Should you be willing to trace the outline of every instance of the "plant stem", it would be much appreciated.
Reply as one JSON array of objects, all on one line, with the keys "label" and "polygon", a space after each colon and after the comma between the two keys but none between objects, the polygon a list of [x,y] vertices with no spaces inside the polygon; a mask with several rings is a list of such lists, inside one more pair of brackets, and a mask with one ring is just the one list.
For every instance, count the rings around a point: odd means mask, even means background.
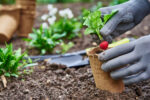
[{"label": "plant stem", "polygon": [[99,30],[96,30],[96,32],[100,40],[103,40],[103,38],[100,34]]}]

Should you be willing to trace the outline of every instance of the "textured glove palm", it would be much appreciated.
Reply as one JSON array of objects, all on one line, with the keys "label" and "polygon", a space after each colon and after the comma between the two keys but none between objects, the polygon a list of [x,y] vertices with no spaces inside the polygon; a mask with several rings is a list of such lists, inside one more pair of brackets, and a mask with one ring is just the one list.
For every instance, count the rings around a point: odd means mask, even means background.
[{"label": "textured glove palm", "polygon": [[[115,47],[104,52],[99,55],[99,59],[102,61],[105,61],[101,68],[105,71],[107,72],[111,72],[111,77],[114,79],[123,79],[125,84],[129,84],[134,83],[145,80],[149,78],[150,78],[150,36],[145,36],[141,38],[130,43],[129,43]],[[120,69],[119,69],[120,67],[128,65],[129,64],[131,65]]]}]

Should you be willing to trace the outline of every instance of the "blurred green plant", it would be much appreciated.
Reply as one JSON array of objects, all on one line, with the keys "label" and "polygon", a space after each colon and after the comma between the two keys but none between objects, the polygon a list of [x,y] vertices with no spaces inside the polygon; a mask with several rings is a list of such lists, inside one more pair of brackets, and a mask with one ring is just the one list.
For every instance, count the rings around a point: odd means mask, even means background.
[{"label": "blurred green plant", "polygon": [[82,27],[82,23],[77,20],[78,19],[73,18],[69,19],[67,18],[62,18],[60,19],[52,25],[50,26],[52,30],[53,34],[57,34],[56,33],[60,35],[63,34],[64,34],[64,38],[63,36],[64,39],[69,39],[70,40],[78,36],[80,36],[80,33],[79,33]]},{"label": "blurred green plant", "polygon": [[37,3],[66,3],[79,2],[90,2],[94,0],[37,0]]},{"label": "blurred green plant", "polygon": [[116,5],[129,1],[130,0],[112,0],[109,5],[111,6]]},{"label": "blurred green plant", "polygon": [[[79,2],[90,2],[94,0],[37,0],[37,3],[47,3],[45,4],[50,3],[66,3]],[[15,0],[0,0],[0,4],[14,4],[15,2]]]},{"label": "blurred green plant", "polygon": [[[63,40],[67,40],[66,39],[70,40],[78,36],[80,36],[79,32],[82,26],[83,25],[74,18],[70,19],[65,18],[61,18],[61,19],[57,21],[57,22],[53,24],[48,28],[43,28],[42,24],[40,28],[41,29],[33,29],[33,33],[29,34],[30,39],[23,39],[28,42],[29,47],[34,48],[38,48],[36,49],[40,50],[41,54],[45,54],[45,53],[49,52],[51,53],[56,46],[63,42]],[[67,52],[70,48],[71,47],[69,44],[69,47],[65,46],[67,47],[62,53]],[[66,45],[62,45],[64,46]]]},{"label": "blurred green plant", "polygon": [[95,5],[89,9],[93,12],[100,9],[102,6],[103,8],[103,6],[102,2],[98,2],[97,5]]},{"label": "blurred green plant", "polygon": [[36,49],[40,50],[41,54],[45,54],[47,52],[52,52],[53,50],[56,46],[57,45],[61,42],[60,38],[61,38],[66,34],[60,34],[62,35],[55,33],[57,34],[53,34],[52,32],[52,28],[47,29],[43,29],[42,25],[40,28],[41,29],[33,29],[33,33],[29,34],[29,37],[31,38],[27,39],[23,39],[28,42],[29,47],[34,48],[38,48]]},{"label": "blurred green plant", "polygon": [[58,0],[58,2],[66,3],[71,2],[90,2],[94,0]]},{"label": "blurred green plant", "polygon": [[4,75],[8,77],[12,76],[14,77],[18,77],[20,75],[19,70],[19,69],[25,67],[23,66],[28,66],[28,61],[31,63],[32,63],[32,60],[28,60],[22,58],[27,57],[27,53],[25,51],[22,55],[21,53],[21,49],[19,49],[15,51],[13,51],[13,46],[11,43],[10,45],[6,45],[6,48],[0,48],[0,75]]},{"label": "blurred green plant", "polygon": [[14,4],[15,2],[15,0],[0,0],[0,4]]},{"label": "blurred green plant", "polygon": [[65,42],[61,43],[61,49],[62,47],[61,53],[64,54],[65,53],[74,46],[74,43],[72,42],[70,42],[66,44],[64,43]]}]

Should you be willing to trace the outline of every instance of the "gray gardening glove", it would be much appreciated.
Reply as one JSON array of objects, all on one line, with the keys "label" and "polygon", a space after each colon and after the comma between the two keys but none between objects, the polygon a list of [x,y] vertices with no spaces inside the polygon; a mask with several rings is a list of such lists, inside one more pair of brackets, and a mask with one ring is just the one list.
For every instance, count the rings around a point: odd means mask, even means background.
[{"label": "gray gardening glove", "polygon": [[112,41],[110,40],[118,36],[131,29],[141,22],[143,18],[149,14],[150,12],[150,2],[147,0],[131,0],[127,2],[119,5],[108,7],[101,8],[100,10],[102,13],[102,15],[106,14],[110,14],[112,10],[117,10],[119,11],[112,19],[107,22],[105,26],[101,29],[101,33],[105,39],[105,40]]},{"label": "gray gardening glove", "polygon": [[[105,51],[99,55],[99,60],[104,61],[103,65],[100,67],[106,72],[111,72],[110,74],[113,79],[123,79],[123,80],[125,84],[129,84],[139,82],[150,78],[150,34],[149,36],[145,36],[134,41],[126,44],[115,47],[111,49]],[[125,67],[127,65],[129,66]],[[124,65],[124,68],[123,67]]]}]

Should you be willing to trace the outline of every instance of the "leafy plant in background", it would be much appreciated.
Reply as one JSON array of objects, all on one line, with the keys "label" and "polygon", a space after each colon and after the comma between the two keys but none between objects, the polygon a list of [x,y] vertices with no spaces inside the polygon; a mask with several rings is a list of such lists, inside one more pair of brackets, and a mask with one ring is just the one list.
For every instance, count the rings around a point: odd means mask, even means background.
[{"label": "leafy plant in background", "polygon": [[[45,22],[41,25],[40,29],[33,29],[33,33],[29,34],[30,39],[26,39],[24,40],[28,41],[28,45],[32,48],[36,48],[40,50],[41,54],[46,54],[44,53],[49,52],[51,53],[57,45],[62,43],[64,39],[65,40],[70,40],[76,37],[82,35],[79,33],[82,27],[82,23],[77,20],[74,16],[72,12],[69,8],[63,9],[65,10],[60,10],[58,14],[59,15],[58,18],[60,19],[57,19],[56,14],[57,16],[58,9],[56,8],[52,5],[48,5],[49,14],[45,14],[40,18]],[[62,53],[64,53],[68,51],[71,47],[71,44],[69,43],[68,42],[68,46],[62,45],[62,47],[66,47]]]},{"label": "leafy plant in background", "polygon": [[102,6],[103,8],[103,6],[102,2],[98,2],[96,6],[95,4],[90,10],[93,12],[99,10]]},{"label": "leafy plant in background", "polygon": [[117,5],[128,1],[130,0],[112,0],[109,5],[112,6],[113,5]]},{"label": "leafy plant in background", "polygon": [[[53,35],[54,34],[58,33],[56,34],[67,34],[62,38],[66,39],[70,39],[75,38],[75,37],[80,35],[79,32],[82,27],[82,23],[80,22],[75,18],[74,19],[74,15],[71,10],[71,9],[68,8],[58,11],[57,7],[56,9],[53,5],[48,5],[49,14],[45,14],[40,18],[44,21],[46,21],[42,24],[43,28],[49,28],[49,26],[52,30]],[[58,16],[57,17],[57,12],[58,12]]]},{"label": "leafy plant in background", "polygon": [[79,2],[90,2],[94,0],[37,0],[37,3],[66,3]]},{"label": "leafy plant in background", "polygon": [[[19,68],[23,68],[23,67],[28,65],[27,62],[28,61],[24,59],[24,61],[23,58],[28,55],[25,53],[21,54],[21,49],[19,49],[15,51],[13,51],[13,47],[11,43],[10,45],[6,45],[6,48],[0,48],[0,75],[4,75],[8,77],[12,76],[17,77],[18,77],[19,73]],[[23,59],[23,62],[20,61],[22,61]]]},{"label": "leafy plant in background", "polygon": [[68,50],[74,46],[74,43],[72,42],[70,42],[66,44],[63,42],[61,45],[62,50],[61,51],[62,54],[66,53]]},{"label": "leafy plant in background", "polygon": [[[41,3],[39,4],[43,3],[41,4],[45,3],[47,4],[50,3],[66,3],[79,2],[90,2],[94,0],[37,0],[37,3]],[[14,4],[15,2],[15,0],[0,0],[0,4]]]},{"label": "leafy plant in background", "polygon": [[14,4],[15,2],[15,0],[0,0],[0,4]]},{"label": "leafy plant in background", "polygon": [[103,41],[103,38],[100,33],[100,31],[103,27],[108,21],[110,19],[118,12],[116,11],[112,11],[111,14],[108,14],[104,15],[103,20],[101,17],[101,13],[98,9],[98,11],[90,12],[89,10],[89,13],[87,17],[84,17],[85,20],[84,25],[88,26],[87,27],[85,31],[86,36],[87,35],[92,33],[93,34],[97,34],[97,35],[101,41],[102,39]]},{"label": "leafy plant in background", "polygon": [[95,0],[58,0],[58,2],[68,3],[69,2],[90,2]]},{"label": "leafy plant in background", "polygon": [[[33,33],[29,34],[30,39],[25,39],[25,41],[27,41],[29,46],[32,48],[36,48],[40,50],[41,54],[45,54],[47,52],[52,52],[55,47],[63,41],[63,39],[71,39],[77,36],[79,36],[78,32],[80,31],[81,23],[78,22],[74,19],[60,19],[59,21],[52,25],[50,26],[52,27],[47,28],[43,28],[43,26],[40,27],[40,29],[33,29]],[[69,44],[68,47],[64,45],[62,45],[66,47],[62,53],[63,53],[67,52],[70,48],[71,47],[70,45],[72,44]]]},{"label": "leafy plant in background", "polygon": [[78,20],[74,18],[70,19],[66,18],[62,18],[57,21],[57,22],[50,26],[52,30],[53,34],[57,34],[56,33],[60,35],[63,34],[64,34],[64,37],[63,38],[71,40],[70,39],[76,38],[75,37],[80,35],[79,32],[81,30],[82,24],[81,23],[77,21]]},{"label": "leafy plant in background", "polygon": [[54,34],[52,32],[52,28],[47,29],[43,29],[42,25],[40,28],[41,29],[33,29],[33,33],[29,34],[30,39],[29,37],[29,39],[25,39],[25,41],[27,41],[29,46],[33,48],[36,48],[40,50],[41,52],[41,54],[45,54],[47,52],[52,52],[54,48],[57,45],[62,41],[59,39],[63,37],[67,34],[63,33],[65,34],[56,34],[58,33]]}]

